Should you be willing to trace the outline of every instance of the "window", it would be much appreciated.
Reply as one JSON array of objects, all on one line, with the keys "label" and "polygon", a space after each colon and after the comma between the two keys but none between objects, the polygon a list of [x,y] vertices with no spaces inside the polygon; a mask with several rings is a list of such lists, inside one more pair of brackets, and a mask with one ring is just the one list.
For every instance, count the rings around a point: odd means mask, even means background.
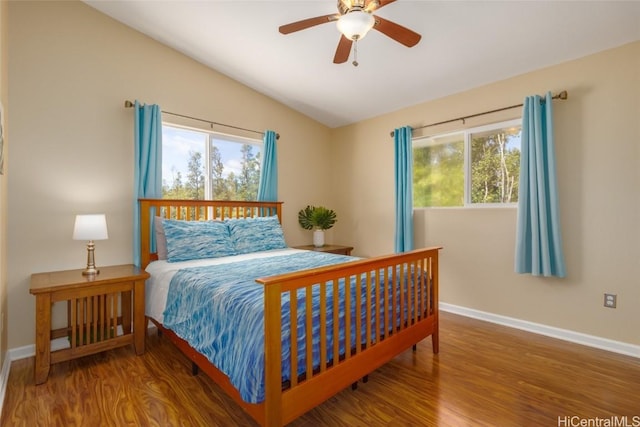
[{"label": "window", "polygon": [[162,129],[163,134],[162,187],[163,198],[192,199],[256,200],[260,173],[260,156],[263,142],[259,140],[237,137],[167,124],[163,124]]},{"label": "window", "polygon": [[413,193],[414,207],[448,207],[513,204],[517,202],[520,158],[521,119],[456,132],[414,139],[413,144]]}]

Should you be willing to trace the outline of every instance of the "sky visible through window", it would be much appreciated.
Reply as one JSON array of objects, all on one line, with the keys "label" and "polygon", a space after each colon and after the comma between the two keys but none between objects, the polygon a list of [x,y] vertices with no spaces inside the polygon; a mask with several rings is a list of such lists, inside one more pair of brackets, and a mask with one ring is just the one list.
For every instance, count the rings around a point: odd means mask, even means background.
[{"label": "sky visible through window", "polygon": [[[163,148],[162,171],[162,178],[165,185],[172,186],[174,177],[177,172],[181,172],[183,183],[188,173],[188,164],[190,156],[189,152],[200,152],[202,155],[202,159],[205,159],[205,149],[209,135],[204,132],[165,125],[163,125]],[[241,173],[242,144],[237,142],[214,138],[214,144],[220,151],[224,168],[223,174],[225,177],[231,172],[237,175]],[[258,154],[261,150],[261,145],[254,145],[253,153]]]}]

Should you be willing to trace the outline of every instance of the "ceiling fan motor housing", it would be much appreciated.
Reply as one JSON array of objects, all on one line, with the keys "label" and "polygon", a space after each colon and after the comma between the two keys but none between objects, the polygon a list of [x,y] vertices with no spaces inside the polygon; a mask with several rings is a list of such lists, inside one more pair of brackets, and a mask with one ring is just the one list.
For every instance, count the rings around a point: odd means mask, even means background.
[{"label": "ceiling fan motor housing", "polygon": [[337,0],[337,8],[340,14],[344,15],[355,8],[359,8],[369,13],[378,8],[380,4],[378,0]]}]

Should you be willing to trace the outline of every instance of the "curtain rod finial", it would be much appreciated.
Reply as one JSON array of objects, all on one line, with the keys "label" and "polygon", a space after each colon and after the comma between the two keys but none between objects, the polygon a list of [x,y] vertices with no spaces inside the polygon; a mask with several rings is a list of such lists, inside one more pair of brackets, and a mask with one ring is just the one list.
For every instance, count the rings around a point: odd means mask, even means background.
[{"label": "curtain rod finial", "polygon": [[562,100],[566,100],[568,97],[568,93],[565,89],[564,91],[562,91],[558,94],[558,98]]},{"label": "curtain rod finial", "polygon": [[130,108],[134,107],[134,105],[131,101],[127,100],[125,100],[124,103],[124,107],[126,108]]}]

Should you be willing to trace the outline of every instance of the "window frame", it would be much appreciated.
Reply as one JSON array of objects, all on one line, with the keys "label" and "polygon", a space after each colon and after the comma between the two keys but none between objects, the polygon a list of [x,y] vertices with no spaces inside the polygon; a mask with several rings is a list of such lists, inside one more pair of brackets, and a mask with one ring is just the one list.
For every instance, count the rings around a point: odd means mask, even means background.
[{"label": "window frame", "polygon": [[[412,138],[412,150],[416,147],[417,142],[428,139],[443,138],[447,138],[456,135],[463,134],[463,173],[464,175],[463,204],[459,206],[413,206],[413,209],[475,209],[498,208],[517,208],[518,202],[502,203],[471,203],[471,196],[472,184],[471,177],[471,151],[472,135],[489,131],[519,126],[522,127],[522,117],[482,125],[423,136],[416,138]],[[412,186],[413,184],[413,175],[412,177]]]},{"label": "window frame", "polygon": [[[253,138],[225,133],[203,128],[185,125],[163,120],[161,124],[164,132],[164,126],[168,127],[206,134],[207,138],[204,149],[204,159],[203,157],[204,167],[205,184],[204,193],[204,200],[213,200],[213,186],[210,178],[211,174],[211,163],[210,159],[213,140],[217,139],[226,142],[236,143],[240,145],[248,144],[259,148],[258,154],[263,155],[264,149],[264,143],[263,139]],[[163,157],[164,155],[164,140],[163,142]],[[262,166],[260,161],[259,168]]]}]

